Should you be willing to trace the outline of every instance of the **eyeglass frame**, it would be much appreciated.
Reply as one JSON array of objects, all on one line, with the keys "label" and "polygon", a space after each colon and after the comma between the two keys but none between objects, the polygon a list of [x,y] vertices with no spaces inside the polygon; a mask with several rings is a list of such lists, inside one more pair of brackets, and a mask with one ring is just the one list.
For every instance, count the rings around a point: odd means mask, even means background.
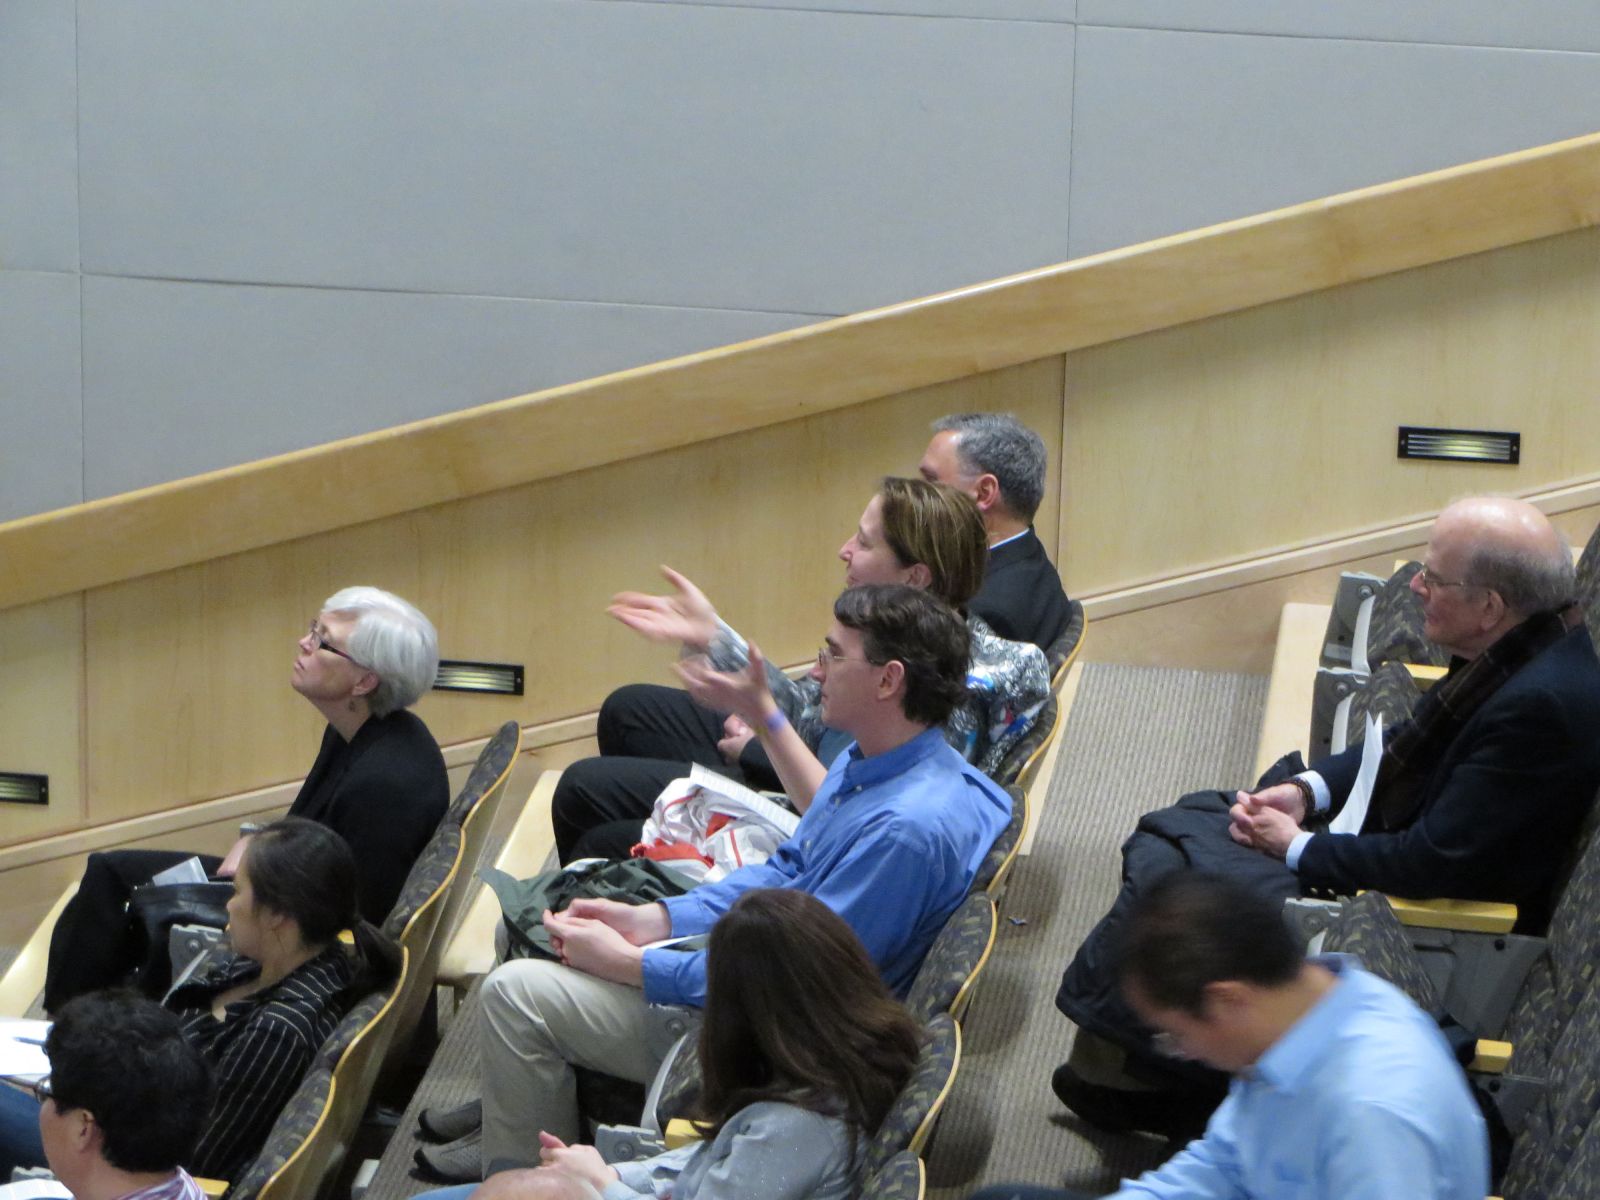
[{"label": "eyeglass frame", "polygon": [[359,668],[369,671],[374,669],[355,658],[347,652],[333,645],[327,641],[324,634],[318,630],[318,618],[313,618],[310,622],[306,636],[313,642],[312,652],[319,650],[326,650],[350,662]]},{"label": "eyeglass frame", "polygon": [[1485,585],[1463,580],[1451,580],[1441,577],[1426,564],[1422,564],[1415,575],[1422,587],[1431,590],[1437,588],[1472,588],[1486,590],[1492,590]]},{"label": "eyeglass frame", "polygon": [[832,665],[844,662],[864,662],[872,665],[883,666],[888,664],[875,662],[865,656],[857,658],[835,653],[825,642],[818,650],[816,661],[818,668],[825,672],[830,669]]}]

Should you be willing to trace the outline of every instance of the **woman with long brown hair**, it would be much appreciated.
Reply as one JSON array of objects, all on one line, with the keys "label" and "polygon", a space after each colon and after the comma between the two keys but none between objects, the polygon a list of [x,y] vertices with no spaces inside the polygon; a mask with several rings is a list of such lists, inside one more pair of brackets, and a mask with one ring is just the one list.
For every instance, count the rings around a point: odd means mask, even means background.
[{"label": "woman with long brown hair", "polygon": [[[556,1170],[588,1184],[612,1200],[668,1194],[675,1200],[847,1200],[856,1190],[865,1145],[910,1077],[919,1051],[919,1032],[909,1013],[891,997],[850,926],[817,899],[797,890],[760,889],[745,893],[715,925],[709,942],[707,1002],[697,1050],[702,1078],[695,1123],[702,1141],[632,1163],[606,1164],[592,1146],[566,1145],[543,1133],[540,1172]],[[470,1185],[428,1193],[418,1200],[465,1200],[476,1188]],[[516,1178],[496,1179],[496,1194],[517,1194]]]}]

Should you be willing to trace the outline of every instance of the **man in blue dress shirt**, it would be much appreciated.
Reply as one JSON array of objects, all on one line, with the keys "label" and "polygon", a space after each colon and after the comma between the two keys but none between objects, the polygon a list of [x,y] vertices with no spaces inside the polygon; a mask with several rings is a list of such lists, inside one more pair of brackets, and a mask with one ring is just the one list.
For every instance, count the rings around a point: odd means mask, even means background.
[{"label": "man in blue dress shirt", "polygon": [[[1137,1200],[1481,1200],[1490,1185],[1486,1129],[1463,1075],[1434,1022],[1401,992],[1341,955],[1304,959],[1275,905],[1222,877],[1178,871],[1155,883],[1132,913],[1120,955],[1122,990],[1165,1054],[1196,1059],[1234,1075],[1228,1095],[1201,1136],[1161,1167],[1124,1183],[1114,1196]],[[1080,1193],[1007,1185],[981,1190],[971,1200],[1069,1200]]]},{"label": "man in blue dress shirt", "polygon": [[[940,928],[964,897],[986,853],[1011,818],[1009,796],[947,745],[939,729],[964,690],[969,637],[962,618],[925,591],[895,585],[852,588],[841,595],[814,674],[822,683],[823,720],[856,740],[833,762],[794,834],[771,858],[674,899],[643,906],[581,900],[545,921],[563,962],[519,958],[501,965],[486,978],[482,991],[483,1123],[481,1162],[497,1167],[537,1163],[541,1129],[569,1142],[580,1140],[572,1064],[643,1082],[652,1078],[660,1057],[647,1046],[649,1005],[703,1005],[705,994],[705,952],[651,946],[666,939],[705,933],[741,893],[755,887],[799,888],[825,902],[851,925],[894,990],[903,995]],[[788,730],[771,713],[757,721],[780,743]]]}]

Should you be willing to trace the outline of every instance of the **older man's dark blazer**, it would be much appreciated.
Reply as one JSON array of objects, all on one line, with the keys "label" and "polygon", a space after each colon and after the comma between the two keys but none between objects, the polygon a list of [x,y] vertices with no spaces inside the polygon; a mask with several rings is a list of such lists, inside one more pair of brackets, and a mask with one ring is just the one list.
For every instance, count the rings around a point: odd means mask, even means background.
[{"label": "older man's dark blazer", "polygon": [[[1580,624],[1506,680],[1466,723],[1429,772],[1416,818],[1405,829],[1371,833],[1371,816],[1360,836],[1317,834],[1306,844],[1296,867],[1302,886],[1347,894],[1363,888],[1410,897],[1448,896],[1513,902],[1525,908],[1518,925],[1541,926],[1548,913],[1553,878],[1600,786],[1600,665],[1588,631]],[[1336,812],[1353,786],[1360,765],[1360,746],[1312,765],[1328,784]]]},{"label": "older man's dark blazer", "polygon": [[984,582],[967,607],[1007,640],[1031,643],[1046,650],[1065,632],[1070,616],[1068,600],[1056,569],[1046,554],[1042,544],[1030,526],[1023,534],[989,551]]}]

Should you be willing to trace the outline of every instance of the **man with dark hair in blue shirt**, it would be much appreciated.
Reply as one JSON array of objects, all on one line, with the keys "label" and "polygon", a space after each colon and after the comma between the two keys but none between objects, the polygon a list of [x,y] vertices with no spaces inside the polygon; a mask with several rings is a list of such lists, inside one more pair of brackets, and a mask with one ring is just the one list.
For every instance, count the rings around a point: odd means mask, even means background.
[{"label": "man with dark hair in blue shirt", "polygon": [[[642,1082],[651,1079],[660,1057],[647,1046],[649,1005],[702,1005],[705,993],[705,952],[652,947],[653,942],[706,932],[739,895],[752,888],[796,888],[818,897],[851,925],[894,990],[903,995],[938,931],[966,894],[985,854],[1011,818],[1009,796],[950,747],[939,729],[965,688],[968,647],[967,626],[953,610],[923,590],[896,585],[854,587],[841,595],[813,676],[821,681],[823,720],[856,740],[831,766],[794,834],[767,862],[742,869],[680,897],[642,906],[582,900],[544,920],[563,962],[518,958],[489,974],[482,989],[483,1117],[481,1162],[497,1167],[537,1163],[541,1129],[569,1142],[580,1136],[571,1063]],[[684,665],[685,681],[696,694],[710,691],[762,733],[781,776],[794,732],[770,697],[758,651],[744,674],[720,675],[701,662]]]},{"label": "man with dark hair in blue shirt", "polygon": [[[1233,1076],[1229,1092],[1202,1135],[1162,1166],[1122,1185],[1117,1200],[1480,1200],[1489,1186],[1487,1134],[1467,1083],[1436,1024],[1401,992],[1340,955],[1304,959],[1276,904],[1223,877],[1180,870],[1157,881],[1133,908],[1118,957],[1122,990],[1141,1020],[1154,1029],[1157,1050],[1174,1057],[1196,1059]],[[977,1192],[971,1200],[1078,1200],[1080,1193],[1004,1184]]]}]

